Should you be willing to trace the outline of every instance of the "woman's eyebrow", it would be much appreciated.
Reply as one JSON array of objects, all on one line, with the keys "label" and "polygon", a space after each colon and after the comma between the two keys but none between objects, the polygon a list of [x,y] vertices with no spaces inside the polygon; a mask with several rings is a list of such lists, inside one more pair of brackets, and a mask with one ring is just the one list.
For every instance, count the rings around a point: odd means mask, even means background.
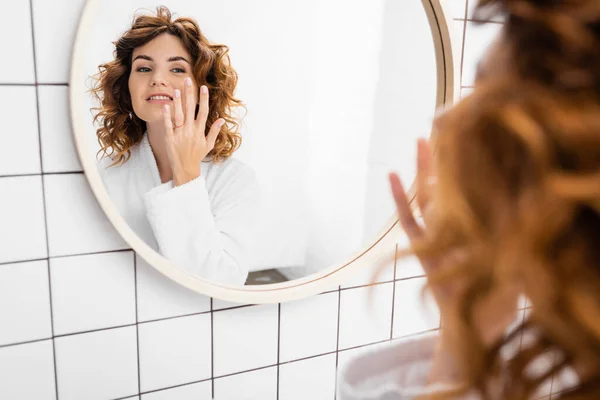
[{"label": "woman's eyebrow", "polygon": [[175,56],[171,57],[167,60],[168,62],[179,61],[184,61],[189,64],[190,64],[188,60],[181,56]]},{"label": "woman's eyebrow", "polygon": [[[170,62],[179,61],[184,61],[189,64],[190,64],[188,60],[185,58],[181,56],[172,56],[166,61]],[[138,59],[143,59],[149,61],[155,61],[150,56],[141,54],[141,55],[136,56],[133,60],[134,61]]]}]

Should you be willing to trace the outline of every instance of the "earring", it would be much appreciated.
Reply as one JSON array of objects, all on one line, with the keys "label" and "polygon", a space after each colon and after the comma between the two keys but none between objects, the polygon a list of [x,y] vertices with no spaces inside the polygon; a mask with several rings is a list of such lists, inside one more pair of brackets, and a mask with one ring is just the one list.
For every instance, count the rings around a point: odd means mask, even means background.
[{"label": "earring", "polygon": [[133,120],[132,112],[129,112],[128,116],[129,114],[129,119]]}]

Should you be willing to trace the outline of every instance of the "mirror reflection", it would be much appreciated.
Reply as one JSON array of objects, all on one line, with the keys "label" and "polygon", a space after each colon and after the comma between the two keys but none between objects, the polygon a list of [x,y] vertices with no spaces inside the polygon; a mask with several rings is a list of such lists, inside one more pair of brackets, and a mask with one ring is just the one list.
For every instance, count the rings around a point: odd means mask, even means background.
[{"label": "mirror reflection", "polygon": [[346,263],[372,244],[392,222],[394,208],[387,181],[387,173],[395,170],[406,183],[412,181],[415,171],[415,138],[429,135],[436,97],[436,63],[431,31],[421,0],[342,1],[338,0],[294,2],[229,0],[214,2],[169,1],[160,6],[140,0],[102,0],[84,57],[90,92],[81,95],[86,100],[71,105],[91,114],[87,134],[93,137],[90,155],[98,160],[97,166],[108,194],[127,223],[149,246],[194,276],[225,285],[264,284],[293,280]]}]

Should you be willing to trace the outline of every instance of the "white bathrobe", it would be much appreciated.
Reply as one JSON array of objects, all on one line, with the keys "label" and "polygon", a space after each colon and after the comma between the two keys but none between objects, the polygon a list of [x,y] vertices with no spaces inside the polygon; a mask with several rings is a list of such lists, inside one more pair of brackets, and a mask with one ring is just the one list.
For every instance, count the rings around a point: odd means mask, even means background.
[{"label": "white bathrobe", "polygon": [[172,181],[162,184],[159,172],[147,135],[143,135],[143,140],[131,149],[131,156],[125,164],[106,168],[113,162],[106,156],[98,165],[100,174],[110,197],[125,220],[141,239],[166,258],[193,275],[217,283],[232,285],[244,285],[248,274],[248,258],[254,237],[255,218],[259,211],[260,199],[258,182],[252,168],[231,157],[218,165],[207,160],[201,163],[201,176],[183,185],[174,188]]}]

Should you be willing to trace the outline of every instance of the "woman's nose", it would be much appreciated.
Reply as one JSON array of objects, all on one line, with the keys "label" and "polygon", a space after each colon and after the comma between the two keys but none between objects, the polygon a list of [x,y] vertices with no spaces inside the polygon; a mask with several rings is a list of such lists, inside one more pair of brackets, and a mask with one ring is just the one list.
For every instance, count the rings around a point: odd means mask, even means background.
[{"label": "woman's nose", "polygon": [[159,86],[167,86],[167,82],[166,81],[160,74],[157,73],[153,75],[151,81],[151,85],[152,87]]}]

